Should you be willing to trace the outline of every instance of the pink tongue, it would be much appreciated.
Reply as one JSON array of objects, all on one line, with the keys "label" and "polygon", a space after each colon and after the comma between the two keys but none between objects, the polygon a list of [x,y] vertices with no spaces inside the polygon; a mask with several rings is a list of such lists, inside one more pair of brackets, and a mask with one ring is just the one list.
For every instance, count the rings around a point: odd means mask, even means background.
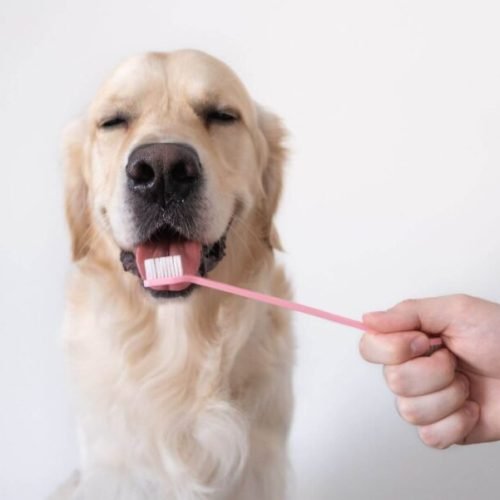
[{"label": "pink tongue", "polygon": [[[147,259],[167,256],[180,255],[182,259],[183,270],[183,274],[189,274],[196,275],[199,269],[201,260],[201,243],[192,241],[186,241],[182,242],[149,242],[145,244],[138,245],[135,250],[136,263],[142,279],[146,279],[145,266],[144,261]],[[166,291],[180,291],[188,287],[189,283],[182,283],[174,285],[166,285],[151,287],[155,290]]]}]

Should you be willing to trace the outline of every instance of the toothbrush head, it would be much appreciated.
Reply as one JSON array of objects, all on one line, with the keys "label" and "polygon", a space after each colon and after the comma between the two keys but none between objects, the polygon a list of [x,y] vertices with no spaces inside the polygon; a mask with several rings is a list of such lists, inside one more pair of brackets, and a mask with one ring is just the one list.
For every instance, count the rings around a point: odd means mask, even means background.
[{"label": "toothbrush head", "polygon": [[144,281],[144,287],[150,287],[168,285],[173,285],[186,282],[183,278],[183,270],[182,259],[180,255],[172,255],[174,256],[169,256],[147,259],[144,261],[146,277]]}]

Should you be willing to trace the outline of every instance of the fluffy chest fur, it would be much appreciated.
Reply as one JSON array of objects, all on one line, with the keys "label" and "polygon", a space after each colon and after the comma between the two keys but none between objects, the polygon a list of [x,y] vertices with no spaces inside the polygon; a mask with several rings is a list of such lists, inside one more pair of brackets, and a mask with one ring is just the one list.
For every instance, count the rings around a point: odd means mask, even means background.
[{"label": "fluffy chest fur", "polygon": [[[150,307],[132,293],[128,295],[113,293],[112,275],[92,272],[84,266],[74,276],[71,282],[65,329],[65,338],[70,367],[78,390],[76,401],[84,443],[82,498],[98,499],[109,494],[110,478],[115,478],[116,488],[123,488],[124,480],[129,484],[130,498],[177,498],[181,499],[230,498],[235,489],[239,490],[260,465],[263,455],[275,462],[271,477],[252,482],[247,488],[252,494],[274,490],[283,483],[285,447],[291,408],[290,376],[292,349],[287,315],[281,311],[232,297],[220,298],[216,292],[193,297],[188,304],[182,300],[170,302],[161,307]],[[287,286],[280,269],[262,274],[257,279],[259,285],[275,293],[285,293]]]}]

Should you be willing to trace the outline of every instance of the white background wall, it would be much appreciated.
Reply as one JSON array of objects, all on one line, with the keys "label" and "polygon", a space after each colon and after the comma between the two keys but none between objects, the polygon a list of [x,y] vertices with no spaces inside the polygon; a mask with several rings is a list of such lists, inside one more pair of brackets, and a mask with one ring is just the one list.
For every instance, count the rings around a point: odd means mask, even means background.
[{"label": "white background wall", "polygon": [[[279,218],[289,271],[299,300],[358,318],[364,311],[387,307],[405,298],[461,291],[500,301],[500,7],[498,1],[420,0],[288,1],[129,1],[3,0],[0,6],[0,214],[1,222],[0,271],[0,499],[5,500],[39,500],[77,464],[77,451],[58,335],[61,317],[64,279],[68,269],[68,243],[62,213],[61,168],[58,159],[61,128],[84,108],[104,76],[119,61],[132,53],[188,47],[201,48],[225,60],[239,73],[255,98],[281,114],[290,130],[290,159],[286,194]],[[499,499],[500,444],[436,451],[424,448],[412,428],[400,421],[378,367],[368,365],[358,357],[358,332],[297,315],[298,359],[295,381],[297,404],[291,445],[296,487],[295,500],[351,499],[432,500]]]}]

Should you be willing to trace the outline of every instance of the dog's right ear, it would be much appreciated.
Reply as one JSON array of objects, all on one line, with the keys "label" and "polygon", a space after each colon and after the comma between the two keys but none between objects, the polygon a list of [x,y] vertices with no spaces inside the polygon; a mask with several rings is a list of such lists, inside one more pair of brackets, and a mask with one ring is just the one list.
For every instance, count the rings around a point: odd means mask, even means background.
[{"label": "dog's right ear", "polygon": [[73,262],[81,259],[88,253],[91,236],[91,219],[88,198],[88,186],[84,174],[87,159],[85,149],[85,121],[81,119],[70,124],[65,130],[63,155],[64,167],[65,211],[70,233],[72,256]]},{"label": "dog's right ear", "polygon": [[272,113],[257,105],[258,125],[266,143],[265,164],[262,179],[263,195],[264,193],[261,209],[264,219],[264,237],[271,248],[282,250],[282,247],[278,233],[274,225],[273,219],[278,206],[282,190],[284,164],[287,156],[287,151],[284,144],[286,137],[286,131],[278,117]]}]

